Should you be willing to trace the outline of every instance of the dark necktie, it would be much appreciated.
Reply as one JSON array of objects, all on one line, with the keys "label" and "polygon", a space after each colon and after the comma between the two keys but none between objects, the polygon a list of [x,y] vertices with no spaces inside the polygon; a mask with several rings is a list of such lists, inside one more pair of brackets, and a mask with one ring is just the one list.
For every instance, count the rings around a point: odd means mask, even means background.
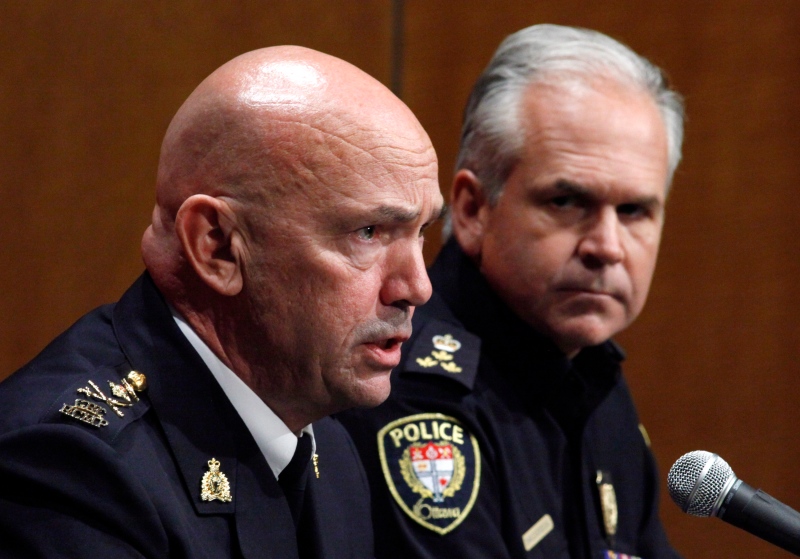
[{"label": "dark necktie", "polygon": [[279,475],[279,483],[283,490],[289,505],[296,529],[299,525],[303,506],[304,495],[312,453],[312,437],[304,433],[299,439],[295,452],[290,462]]}]

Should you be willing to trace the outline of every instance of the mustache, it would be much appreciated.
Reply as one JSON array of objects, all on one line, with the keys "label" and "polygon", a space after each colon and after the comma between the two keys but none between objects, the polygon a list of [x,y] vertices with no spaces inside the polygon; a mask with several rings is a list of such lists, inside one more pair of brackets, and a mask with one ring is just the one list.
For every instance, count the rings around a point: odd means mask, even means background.
[{"label": "mustache", "polygon": [[411,312],[407,310],[398,309],[389,316],[382,318],[374,319],[369,322],[359,325],[356,332],[356,338],[360,343],[391,338],[406,338],[410,336],[412,328],[411,325]]}]

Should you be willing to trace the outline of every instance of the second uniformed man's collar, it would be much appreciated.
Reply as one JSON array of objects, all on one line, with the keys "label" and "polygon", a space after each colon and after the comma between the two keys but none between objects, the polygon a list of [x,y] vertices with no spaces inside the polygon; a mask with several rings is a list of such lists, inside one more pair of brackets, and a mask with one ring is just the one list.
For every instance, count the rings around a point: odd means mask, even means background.
[{"label": "second uniformed man's collar", "polygon": [[[239,377],[217,357],[175,309],[170,306],[173,318],[184,335],[200,356],[213,375],[249,430],[276,478],[289,463],[296,449],[298,436],[290,430],[282,420]],[[312,426],[308,425],[300,431],[312,437],[312,453],[317,452]]]},{"label": "second uniformed man's collar", "polygon": [[519,354],[521,349],[541,355],[546,355],[555,360],[565,360],[566,356],[552,341],[539,333],[515,314],[491,288],[483,275],[469,257],[463,251],[455,240],[451,239],[446,243],[430,270],[430,275],[434,290],[440,294],[456,317],[469,331],[475,333],[486,343],[508,345],[514,347],[514,353]]},{"label": "second uniformed man's collar", "polygon": [[[446,243],[430,270],[430,275],[434,290],[444,299],[450,309],[466,329],[480,337],[484,345],[496,346],[499,353],[520,364],[536,361],[539,365],[539,371],[549,370],[553,374],[559,375],[571,368],[573,364],[555,344],[516,315],[491,288],[480,270],[461,249],[456,240],[452,239]],[[598,346],[585,348],[574,357],[573,361],[582,362],[598,360],[607,363],[610,370],[616,370],[624,357],[622,350],[610,341]]]}]

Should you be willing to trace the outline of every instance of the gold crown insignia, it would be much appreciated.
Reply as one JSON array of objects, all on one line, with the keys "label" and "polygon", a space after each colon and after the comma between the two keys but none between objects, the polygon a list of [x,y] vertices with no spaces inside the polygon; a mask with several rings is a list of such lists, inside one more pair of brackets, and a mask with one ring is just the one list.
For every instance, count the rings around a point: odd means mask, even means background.
[{"label": "gold crown insignia", "polygon": [[228,502],[232,501],[232,496],[230,492],[230,484],[225,474],[220,471],[220,462],[213,457],[208,462],[209,471],[204,474],[201,480],[201,500],[208,501],[218,500],[224,502]]},{"label": "gold crown insignia", "polygon": [[445,334],[444,336],[440,335],[434,336],[432,340],[434,345],[436,349],[448,352],[453,353],[459,350],[461,346],[461,342],[453,338],[451,334]]}]

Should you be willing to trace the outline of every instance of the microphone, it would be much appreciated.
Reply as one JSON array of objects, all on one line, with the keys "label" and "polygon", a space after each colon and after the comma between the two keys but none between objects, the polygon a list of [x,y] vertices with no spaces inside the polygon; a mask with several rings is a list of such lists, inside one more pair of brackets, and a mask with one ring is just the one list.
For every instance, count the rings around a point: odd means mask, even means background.
[{"label": "microphone", "polygon": [[706,451],[692,451],[680,457],[669,471],[667,483],[670,496],[683,511],[691,515],[702,517],[716,516],[723,520],[800,557],[800,513],[782,503],[760,490],[756,490],[736,477],[728,463],[717,455]]}]

